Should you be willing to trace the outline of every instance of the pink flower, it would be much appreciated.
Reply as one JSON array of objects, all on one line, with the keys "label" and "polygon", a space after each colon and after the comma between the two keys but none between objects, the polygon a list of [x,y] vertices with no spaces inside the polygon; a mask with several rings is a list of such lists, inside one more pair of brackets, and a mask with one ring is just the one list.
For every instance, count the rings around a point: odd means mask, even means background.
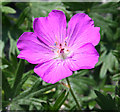
[{"label": "pink flower", "polygon": [[17,46],[20,52],[18,56],[18,58],[24,59],[33,64],[39,64],[34,68],[34,72],[40,76],[45,82],[51,83],[53,84],[62,79],[72,75],[72,71],[75,71],[81,69],[89,69],[94,68],[95,65],[98,61],[99,55],[96,50],[94,46],[95,46],[99,43],[100,39],[99,27],[94,27],[94,21],[87,15],[83,13],[79,13],[74,15],[70,20],[68,24],[68,28],[66,29],[67,24],[65,14],[61,11],[57,10],[53,10],[53,11],[49,13],[48,17],[45,17],[35,18],[33,25],[34,33],[32,32],[24,32],[20,37],[17,43]]}]

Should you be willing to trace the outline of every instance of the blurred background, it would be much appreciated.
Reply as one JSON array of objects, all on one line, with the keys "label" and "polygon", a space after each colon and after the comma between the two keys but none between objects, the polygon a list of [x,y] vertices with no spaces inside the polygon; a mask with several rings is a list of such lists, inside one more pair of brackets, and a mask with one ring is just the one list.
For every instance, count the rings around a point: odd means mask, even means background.
[{"label": "blurred background", "polygon": [[116,112],[120,112],[120,2],[22,2],[1,2],[2,9],[1,7],[2,15],[2,40],[0,40],[0,47],[1,51],[0,54],[0,58],[2,61],[2,65],[1,63],[0,68],[2,71],[2,101],[1,110],[19,110],[23,111],[38,110],[57,110],[55,111],[63,110],[67,110],[71,111],[78,110],[78,108],[73,98],[69,92],[69,88],[67,86],[66,80],[64,79],[55,84],[50,84],[46,83],[36,74],[35,74],[33,70],[35,66],[31,64],[24,60],[16,59],[19,52],[17,48],[16,43],[18,39],[23,32],[33,32],[33,22],[34,18],[39,17],[44,17],[48,15],[48,13],[55,9],[63,11],[65,14],[68,22],[73,15],[77,13],[83,12],[87,14],[94,20],[95,26],[100,27],[101,41],[96,47],[97,51],[98,51],[100,56],[99,61],[96,65],[94,69],[88,70],[83,70],[75,71],[72,76],[69,77],[72,88],[81,106],[84,111],[112,110]]}]

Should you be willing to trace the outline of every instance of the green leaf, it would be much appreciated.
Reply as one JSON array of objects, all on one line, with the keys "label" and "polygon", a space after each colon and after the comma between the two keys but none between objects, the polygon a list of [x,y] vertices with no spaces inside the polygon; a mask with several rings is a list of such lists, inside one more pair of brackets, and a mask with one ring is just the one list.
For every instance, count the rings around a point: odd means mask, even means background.
[{"label": "green leaf", "polygon": [[31,2],[30,4],[31,10],[31,14],[34,18],[39,17],[49,16],[48,15],[48,13],[55,9],[60,9],[58,10],[65,9],[62,5],[62,3],[60,2]]},{"label": "green leaf", "polygon": [[[120,96],[116,96],[115,99],[115,100],[117,104],[118,110],[119,110],[120,110]],[[118,111],[118,112],[119,112],[119,111]]]},{"label": "green leaf", "polygon": [[38,96],[45,95],[45,92],[52,89],[52,88],[56,87],[57,84],[53,84],[55,85],[52,84],[44,86],[44,88],[42,88],[36,91],[32,92],[31,93],[32,89],[31,90],[32,87],[28,89],[23,92],[18,96],[13,99],[16,100],[17,100],[25,98],[31,98],[36,96],[37,97]]},{"label": "green leaf", "polygon": [[76,110],[76,105],[72,106],[69,110],[71,112]]},{"label": "green leaf", "polygon": [[90,12],[89,15],[94,21],[96,26],[99,26],[101,31],[106,35],[108,40],[111,42],[112,42],[114,37],[113,36],[113,29],[112,31],[111,27],[117,27],[118,25],[116,21],[113,21],[113,20],[103,16],[97,13]]},{"label": "green leaf", "polygon": [[112,53],[115,57],[116,55],[116,57],[119,61],[120,63],[120,52],[117,50],[112,50]]},{"label": "green leaf", "polygon": [[94,66],[98,66],[103,62],[104,62],[106,55],[107,51],[105,51],[101,54],[100,55],[99,60],[97,64]]},{"label": "green leaf", "polygon": [[60,109],[60,108],[63,104],[67,98],[67,97],[69,93],[68,91],[67,93],[65,89],[58,97],[55,103],[52,108],[52,110],[56,110],[56,111]]},{"label": "green leaf", "polygon": [[[38,81],[38,77],[37,77],[34,75],[30,75],[29,79],[25,82],[22,88],[23,89],[25,90],[32,87],[36,81],[37,79]],[[41,87],[40,85],[39,87]],[[33,72],[33,74],[34,74],[34,73]]]},{"label": "green leaf", "polygon": [[24,69],[24,60],[20,59],[17,69],[16,68],[15,78],[12,90],[13,92],[13,97],[17,96],[16,95],[16,90],[18,85],[21,81],[23,75]]},{"label": "green leaf", "polygon": [[10,60],[12,64],[12,67],[13,65],[15,69],[16,68],[18,64],[16,53],[15,54],[11,53],[10,56]]},{"label": "green leaf", "polygon": [[[8,35],[10,42],[9,56],[9,59],[11,59],[15,65],[13,66],[15,66],[17,62],[16,61],[16,57],[14,56],[17,50],[17,45],[16,47],[17,41],[15,40],[11,37],[11,33],[9,32],[8,31]],[[14,54],[14,55],[13,56],[13,54]]]},{"label": "green leaf", "polygon": [[99,5],[94,5],[90,10],[91,12],[104,13],[116,13],[118,9],[117,10],[118,5],[117,1],[116,3],[112,2],[108,2],[110,3],[103,3]]},{"label": "green leaf", "polygon": [[20,105],[26,105],[30,106],[31,105],[35,106],[35,105],[39,106],[43,106],[41,104],[41,102],[46,102],[46,101],[36,98],[31,98],[27,99],[19,99],[19,100],[14,103],[16,103]]},{"label": "green leaf", "polygon": [[91,110],[95,107],[96,103],[95,101],[91,101],[90,103],[89,101],[89,107]]},{"label": "green leaf", "polygon": [[29,107],[29,111],[33,111],[34,109],[34,105],[32,103]]},{"label": "green leaf", "polygon": [[6,99],[4,100],[8,100],[11,96],[11,88],[7,78],[5,72],[2,72],[2,89],[4,90],[4,94]]},{"label": "green leaf", "polygon": [[87,11],[88,10],[92,7],[93,3],[94,2],[63,2],[67,9],[71,11],[80,11],[81,10],[82,11]]},{"label": "green leaf", "polygon": [[118,40],[120,35],[120,28],[118,27],[115,34],[114,33],[114,38],[112,39],[117,40]]},{"label": "green leaf", "polygon": [[96,101],[101,108],[101,109],[106,110],[117,110],[116,104],[115,101],[111,96],[110,94],[109,96],[109,94],[105,96],[98,91],[96,89],[95,92],[97,96],[97,97]]},{"label": "green leaf", "polygon": [[87,77],[80,77],[80,79],[81,83],[82,83],[93,86],[94,84],[95,86],[95,81],[94,80]]},{"label": "green leaf", "polygon": [[105,92],[114,92],[115,90],[115,85],[103,85],[105,86],[101,89]]},{"label": "green leaf", "polygon": [[8,14],[9,13],[13,14],[16,13],[16,10],[10,7],[6,6],[2,6],[2,12]]},{"label": "green leaf", "polygon": [[120,84],[119,83],[120,79],[118,82],[118,86],[115,87],[115,94],[119,96],[120,98]]},{"label": "green leaf", "polygon": [[90,70],[80,70],[79,72],[75,73],[70,77],[72,78],[73,77],[77,77],[78,75],[82,76],[86,75],[89,71]]},{"label": "green leaf", "polygon": [[[6,58],[2,58],[2,68],[6,73],[9,74],[9,75],[7,75],[9,77],[13,76],[13,74],[15,73],[15,67],[12,65],[12,63],[10,62]],[[3,67],[3,66],[6,66],[6,67]],[[7,72],[8,72],[8,73]],[[12,73],[12,74],[11,73]],[[10,75],[11,74],[11,75]]]},{"label": "green leaf", "polygon": [[[9,4],[11,2],[7,2],[4,0],[2,0],[2,4],[1,2],[0,5],[4,6],[5,5]],[[5,1],[5,2],[4,3],[4,1]]]},{"label": "green leaf", "polygon": [[[1,39],[0,41],[0,59],[1,59],[3,55],[4,43]],[[1,62],[0,65],[1,67]]]},{"label": "green leaf", "polygon": [[47,101],[36,98],[30,98],[31,101],[42,103],[41,102],[47,103],[45,102]]},{"label": "green leaf", "polygon": [[31,2],[26,2],[22,3],[20,2],[16,2],[15,6],[16,4],[16,8],[17,7],[21,10],[26,9],[24,8],[29,7],[30,3]]},{"label": "green leaf", "polygon": [[30,89],[30,92],[34,92],[39,89],[41,88],[42,84],[41,80],[40,79],[39,77],[35,82]]},{"label": "green leaf", "polygon": [[113,81],[117,81],[120,80],[120,73],[113,75],[112,78]]},{"label": "green leaf", "polygon": [[11,111],[16,111],[21,110],[19,111],[25,112],[23,108],[21,107],[23,106],[21,106],[15,102],[12,102],[9,106]]},{"label": "green leaf", "polygon": [[46,91],[50,90],[55,87],[56,87],[56,84],[52,85],[49,85],[44,88],[41,89],[31,93],[32,94],[27,95],[26,98],[35,97],[40,96],[46,93]]},{"label": "green leaf", "polygon": [[78,75],[79,76],[72,77],[71,76],[70,81],[72,85],[72,86],[76,92],[80,93],[78,94],[83,94],[85,90],[86,92],[88,90],[90,86],[92,87],[96,85],[95,81],[91,78]]},{"label": "green leaf", "polygon": [[[44,109],[45,110],[51,110],[51,106],[49,102],[46,103],[42,102],[41,101],[42,106]],[[37,106],[36,108],[40,110]]]},{"label": "green leaf", "polygon": [[114,70],[118,70],[119,68],[119,63],[117,59],[112,53],[113,52],[110,52],[107,58],[107,61],[108,69],[110,72],[114,72]]},{"label": "green leaf", "polygon": [[30,7],[26,7],[21,14],[17,20],[15,25],[16,27],[20,27],[20,25],[24,22],[26,17],[28,17],[28,16],[30,13]]},{"label": "green leaf", "polygon": [[16,89],[16,95],[19,94],[20,90],[21,91],[23,85],[29,77],[30,75],[34,73],[34,71],[32,69],[31,71],[27,71],[29,72],[23,74],[23,76],[24,76],[18,84],[17,88]]},{"label": "green leaf", "polygon": [[106,74],[107,74],[107,71],[112,72],[110,73],[114,72],[114,71],[119,69],[119,64],[117,59],[110,51],[109,54],[106,55],[103,61],[102,68],[101,66],[100,73],[100,77],[101,79],[105,78]]}]

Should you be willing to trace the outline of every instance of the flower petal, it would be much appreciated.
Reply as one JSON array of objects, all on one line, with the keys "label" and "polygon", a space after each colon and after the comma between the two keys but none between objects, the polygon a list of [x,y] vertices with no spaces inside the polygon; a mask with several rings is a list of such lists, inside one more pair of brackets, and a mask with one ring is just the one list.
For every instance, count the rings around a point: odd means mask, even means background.
[{"label": "flower petal", "polygon": [[69,68],[73,71],[75,71],[81,69],[89,69],[94,68],[95,65],[98,61],[99,55],[95,48],[91,43],[88,43],[78,49],[74,50],[74,54],[71,59],[66,60],[67,65],[69,65]]},{"label": "flower petal", "polygon": [[87,43],[92,43],[94,46],[98,44],[100,40],[100,34],[99,32],[100,28],[98,27],[94,27],[94,21],[87,15],[83,13],[77,13],[79,14],[75,14],[70,20],[68,24],[67,35],[68,39],[67,42],[68,40],[68,45],[71,46],[73,46],[75,49],[75,47],[77,48]]},{"label": "flower petal", "polygon": [[39,40],[35,34],[31,32],[26,32],[22,34],[19,39],[17,43],[17,46],[20,52],[20,55],[19,53],[18,58],[25,59],[29,62],[33,64],[36,64],[44,62],[49,60],[53,58],[54,53],[51,51],[50,47],[47,46]]},{"label": "flower petal", "polygon": [[33,25],[34,32],[38,35],[39,38],[48,45],[54,45],[55,41],[60,42],[64,41],[63,40],[66,36],[66,19],[65,14],[61,11],[57,10],[53,10],[53,11],[49,13],[48,17],[45,17],[35,18]]},{"label": "flower petal", "polygon": [[55,83],[62,79],[67,77],[73,74],[72,73],[72,72],[68,67],[64,61],[60,61],[55,60],[51,61],[41,64],[37,65],[34,69],[34,72],[40,76],[45,82],[54,84]]}]

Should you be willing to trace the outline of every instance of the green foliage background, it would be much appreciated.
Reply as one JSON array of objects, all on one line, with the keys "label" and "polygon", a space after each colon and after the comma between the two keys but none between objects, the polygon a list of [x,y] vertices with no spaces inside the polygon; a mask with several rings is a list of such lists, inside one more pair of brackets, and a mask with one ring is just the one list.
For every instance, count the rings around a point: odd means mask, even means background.
[{"label": "green foliage background", "polygon": [[54,9],[62,10],[65,14],[68,22],[72,16],[77,13],[83,12],[89,15],[94,21],[96,26],[100,27],[101,41],[96,47],[97,51],[98,51],[100,56],[99,61],[96,65],[94,69],[88,70],[82,70],[74,72],[72,76],[69,77],[70,82],[76,96],[80,104],[81,104],[82,110],[102,111],[110,110],[116,112],[120,112],[120,2],[110,2],[106,3],[94,2],[31,2],[25,3],[17,2],[19,3],[5,2],[1,2],[2,8],[1,7],[2,14],[2,40],[0,40],[0,47],[2,51],[0,54],[0,58],[2,61],[2,65],[0,65],[2,72],[2,110],[19,110],[23,111],[38,110],[53,110],[57,111],[62,110],[67,110],[71,111],[78,110],[78,108],[70,92],[67,84],[65,78],[59,82],[55,84],[50,84],[46,83],[39,77],[34,73],[33,69],[35,65],[33,65],[24,60],[16,59],[19,52],[16,46],[16,42],[20,35],[24,32],[30,32],[34,30],[32,25],[34,18],[47,16],[49,12],[50,12]]}]

